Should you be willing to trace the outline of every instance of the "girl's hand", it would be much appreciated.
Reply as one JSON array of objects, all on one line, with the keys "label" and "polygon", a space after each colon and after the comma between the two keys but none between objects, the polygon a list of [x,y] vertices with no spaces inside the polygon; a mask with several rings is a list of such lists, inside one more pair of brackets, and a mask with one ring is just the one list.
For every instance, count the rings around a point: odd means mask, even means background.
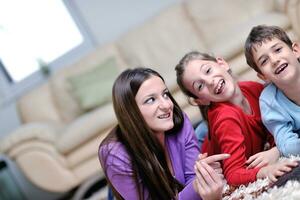
[{"label": "girl's hand", "polygon": [[256,176],[258,177],[256,178],[263,178],[268,177],[271,182],[275,182],[277,181],[277,177],[279,177],[290,171],[299,164],[297,163],[299,162],[295,161],[285,160],[285,161],[274,163],[276,164],[269,165],[261,168],[258,172]]},{"label": "girl's hand", "polygon": [[193,183],[194,188],[196,192],[200,195],[203,200],[219,200],[223,197],[222,196],[223,187],[225,183],[224,178],[219,175],[214,169],[205,162],[201,161],[197,161],[195,165],[195,169],[196,177]]},{"label": "girl's hand", "polygon": [[208,154],[206,153],[201,154],[201,152],[198,156],[198,161],[202,160],[203,159],[207,158]]},{"label": "girl's hand", "polygon": [[246,162],[248,165],[247,169],[249,169],[257,167],[262,167],[275,163],[279,158],[280,154],[277,148],[278,147],[273,147],[272,149],[258,153],[250,157],[249,158]]},{"label": "girl's hand", "polygon": [[229,157],[231,155],[227,154],[220,154],[207,157],[207,154],[200,154],[197,161],[196,160],[195,169],[196,177],[194,181],[194,188],[197,193],[205,200],[221,199],[222,195],[223,187],[225,183],[224,177],[222,171],[221,165],[220,165],[219,161],[223,160]]},{"label": "girl's hand", "polygon": [[231,156],[228,154],[219,154],[207,157],[207,153],[203,153],[205,154],[199,154],[198,159],[198,161],[201,161],[206,163],[211,167],[219,174],[223,176],[223,172],[221,166],[220,161],[225,159]]}]

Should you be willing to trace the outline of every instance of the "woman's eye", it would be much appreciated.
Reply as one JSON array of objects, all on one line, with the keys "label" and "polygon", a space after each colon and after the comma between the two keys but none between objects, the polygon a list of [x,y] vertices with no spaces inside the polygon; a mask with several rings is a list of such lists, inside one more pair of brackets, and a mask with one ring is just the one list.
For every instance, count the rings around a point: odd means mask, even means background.
[{"label": "woman's eye", "polygon": [[149,104],[153,103],[155,99],[152,97],[147,99],[146,99],[145,103],[148,104]]},{"label": "woman's eye", "polygon": [[163,97],[166,99],[168,99],[170,95],[170,93],[169,92],[165,92],[164,94],[163,92]]}]

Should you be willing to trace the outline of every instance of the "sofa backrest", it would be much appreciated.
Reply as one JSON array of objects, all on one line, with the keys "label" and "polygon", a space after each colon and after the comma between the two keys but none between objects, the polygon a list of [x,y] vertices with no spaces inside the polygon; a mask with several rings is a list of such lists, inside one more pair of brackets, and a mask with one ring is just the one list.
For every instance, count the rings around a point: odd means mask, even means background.
[{"label": "sofa backrest", "polygon": [[20,118],[22,122],[22,123],[37,122],[37,121],[42,122],[48,122],[61,123],[61,117],[57,108],[53,100],[53,97],[51,92],[50,89],[49,83],[45,83],[22,96],[17,102],[17,106]]},{"label": "sofa backrest", "polygon": [[217,0],[213,1],[207,0],[189,0],[184,2],[187,13],[190,16],[191,20],[195,22],[195,26],[205,42],[205,44],[208,48],[208,52],[212,53],[217,56],[221,56],[226,59],[230,59],[242,51],[244,43],[248,34],[253,26],[261,24],[276,25],[286,29],[290,25],[289,18],[281,12],[277,11],[277,2],[274,0],[253,0],[249,1],[239,0]]},{"label": "sofa backrest", "polygon": [[192,50],[204,50],[207,48],[203,45],[203,41],[199,36],[193,24],[187,16],[181,4],[177,4],[170,7],[148,21],[136,29],[130,31],[117,41],[117,46],[127,63],[131,66],[138,66],[140,65],[150,67],[158,71],[164,78],[168,86],[171,91],[177,88],[175,72],[174,68],[180,58],[186,53]]},{"label": "sofa backrest", "polygon": [[215,1],[207,0],[188,0],[184,2],[187,12],[194,21],[196,26],[204,40],[206,45],[210,46],[214,44],[216,39],[221,38],[226,31],[231,30],[247,21],[257,15],[268,12],[274,9],[274,5],[273,0],[253,0],[249,1],[241,0],[213,0]]},{"label": "sofa backrest", "polygon": [[58,109],[60,115],[64,122],[69,122],[73,120],[80,115],[86,111],[80,106],[80,105],[78,100],[72,91],[72,87],[68,78],[88,72],[100,64],[107,61],[107,59],[114,59],[117,65],[119,72],[128,67],[127,66],[119,54],[118,50],[112,44],[104,47],[99,48],[82,59],[78,62],[62,69],[52,76],[50,80],[50,85],[52,93],[54,98],[53,98]]}]

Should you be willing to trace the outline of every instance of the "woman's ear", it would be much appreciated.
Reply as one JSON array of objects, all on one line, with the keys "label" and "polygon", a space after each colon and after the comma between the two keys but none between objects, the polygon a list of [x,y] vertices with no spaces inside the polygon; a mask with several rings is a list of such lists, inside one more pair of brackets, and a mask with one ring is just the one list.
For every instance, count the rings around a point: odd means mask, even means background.
[{"label": "woman's ear", "polygon": [[230,69],[229,65],[223,58],[219,57],[216,58],[218,64],[223,67],[226,67],[224,68],[228,71]]},{"label": "woman's ear", "polygon": [[210,105],[211,102],[208,100],[203,98],[201,99],[197,98],[199,99],[196,99],[194,100],[196,104],[201,105]]}]

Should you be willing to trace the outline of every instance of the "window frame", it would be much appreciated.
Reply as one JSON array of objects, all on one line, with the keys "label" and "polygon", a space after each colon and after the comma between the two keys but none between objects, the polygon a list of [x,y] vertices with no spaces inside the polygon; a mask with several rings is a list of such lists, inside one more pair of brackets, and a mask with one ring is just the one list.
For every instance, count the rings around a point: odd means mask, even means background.
[{"label": "window frame", "polygon": [[[71,50],[48,64],[52,74],[63,67],[71,64],[75,62],[85,55],[92,51],[96,46],[96,41],[93,36],[89,30],[88,26],[85,22],[81,16],[79,11],[74,1],[62,0],[75,24],[82,35],[83,41],[81,44]],[[14,82],[3,65],[3,63],[0,63],[2,65],[0,68],[0,82],[1,86],[0,89],[2,89],[1,94],[4,97],[0,100],[0,104],[6,104],[14,101],[25,93],[31,90],[47,81],[48,77],[42,74],[41,71],[37,71],[28,76],[22,80],[17,82]]]}]

